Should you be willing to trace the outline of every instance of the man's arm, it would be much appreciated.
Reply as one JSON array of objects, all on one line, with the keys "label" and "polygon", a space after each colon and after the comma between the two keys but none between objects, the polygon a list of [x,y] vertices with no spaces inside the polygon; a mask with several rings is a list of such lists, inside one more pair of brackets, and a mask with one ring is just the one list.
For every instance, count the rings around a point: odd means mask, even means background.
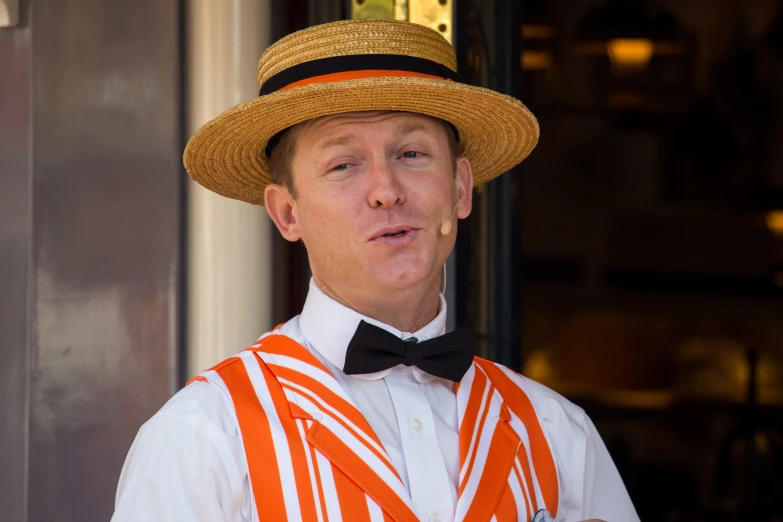
[{"label": "man's arm", "polygon": [[177,522],[185,520],[192,522],[242,522],[251,518],[250,499],[243,495],[243,473],[236,467],[236,457],[224,440],[226,435],[209,423],[193,424],[199,420],[158,415],[142,427],[128,455],[120,478],[112,522],[136,522],[140,521]]},{"label": "man's arm", "polygon": [[622,480],[606,447],[591,420],[585,415],[585,421],[588,433],[588,437],[585,458],[584,495],[584,512],[587,517],[613,522],[640,522],[638,517]]}]

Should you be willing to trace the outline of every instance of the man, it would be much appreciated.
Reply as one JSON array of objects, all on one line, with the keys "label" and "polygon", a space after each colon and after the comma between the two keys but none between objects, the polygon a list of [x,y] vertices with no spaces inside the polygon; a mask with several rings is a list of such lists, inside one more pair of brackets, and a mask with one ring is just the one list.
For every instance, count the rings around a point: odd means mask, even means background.
[{"label": "man", "polygon": [[447,522],[453,521],[638,520],[622,482],[596,430],[583,411],[555,393],[494,363],[473,357],[475,335],[466,331],[445,334],[446,304],[439,290],[440,272],[456,240],[454,220],[470,215],[473,183],[490,180],[527,157],[539,137],[536,120],[518,100],[459,82],[453,48],[436,32],[412,24],[383,21],[347,21],[310,28],[280,40],[265,52],[259,64],[260,98],[232,109],[201,128],[184,151],[186,168],[196,181],[225,196],[264,205],[286,240],[305,242],[313,275],[303,313],[261,337],[255,345],[198,376],[142,427],[125,464],[118,489],[114,521],[377,520]]}]

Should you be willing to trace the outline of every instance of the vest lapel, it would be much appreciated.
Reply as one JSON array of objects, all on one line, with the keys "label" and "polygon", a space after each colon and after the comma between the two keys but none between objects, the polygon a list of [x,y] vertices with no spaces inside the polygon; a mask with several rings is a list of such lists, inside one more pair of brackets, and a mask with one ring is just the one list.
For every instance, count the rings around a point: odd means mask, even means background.
[{"label": "vest lapel", "polygon": [[293,417],[306,420],[308,427],[306,438],[309,444],[319,452],[376,502],[396,522],[413,522],[417,520],[412,508],[410,497],[376,434],[337,381],[311,352],[288,337],[273,334],[263,338],[252,348],[267,366],[283,388]]},{"label": "vest lapel", "polygon": [[521,442],[520,437],[510,425],[511,416],[502,396],[478,364],[474,363],[457,387],[457,399],[460,445],[460,474],[456,512],[456,522],[485,522],[491,519],[504,492]]}]

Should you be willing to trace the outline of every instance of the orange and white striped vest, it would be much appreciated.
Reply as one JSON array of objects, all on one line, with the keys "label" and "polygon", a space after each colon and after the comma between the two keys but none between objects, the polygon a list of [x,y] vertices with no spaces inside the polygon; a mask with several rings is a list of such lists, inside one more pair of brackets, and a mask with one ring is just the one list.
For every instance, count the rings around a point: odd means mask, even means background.
[{"label": "orange and white striped vest", "polygon": [[[256,518],[261,521],[349,522],[417,522],[410,497],[378,437],[335,378],[311,352],[293,340],[275,332],[264,335],[257,344],[194,378],[218,387],[233,406],[246,458]],[[556,517],[559,493],[557,469],[545,435],[520,375],[489,361],[478,357],[456,388],[460,446],[460,471],[455,522],[529,522],[538,510],[546,509]]]}]

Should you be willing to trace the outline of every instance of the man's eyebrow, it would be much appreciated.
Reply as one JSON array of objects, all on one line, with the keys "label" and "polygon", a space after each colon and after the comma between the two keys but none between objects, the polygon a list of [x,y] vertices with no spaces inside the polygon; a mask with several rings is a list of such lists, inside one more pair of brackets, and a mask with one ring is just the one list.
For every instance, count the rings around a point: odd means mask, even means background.
[{"label": "man's eyebrow", "polygon": [[430,132],[430,128],[423,124],[419,122],[403,122],[398,126],[399,133],[404,135],[412,133],[418,131]]},{"label": "man's eyebrow", "polygon": [[325,149],[337,146],[345,145],[356,139],[353,134],[348,134],[346,135],[340,136],[333,138],[328,139],[323,142],[320,146],[321,149]]}]

